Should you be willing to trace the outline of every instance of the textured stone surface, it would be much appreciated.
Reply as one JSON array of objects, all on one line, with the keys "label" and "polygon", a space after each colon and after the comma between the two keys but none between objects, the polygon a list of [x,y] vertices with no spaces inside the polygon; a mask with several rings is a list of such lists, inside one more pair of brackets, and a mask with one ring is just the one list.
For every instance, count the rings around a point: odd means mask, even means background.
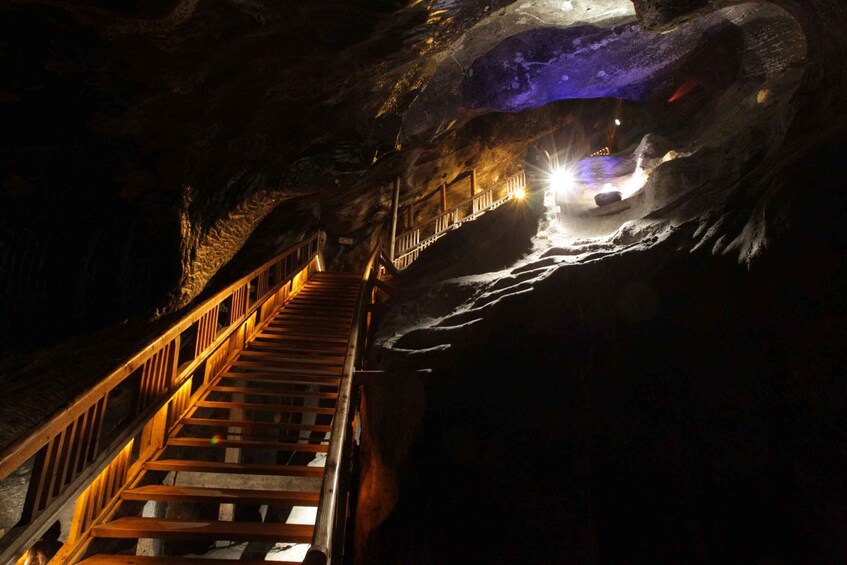
[{"label": "textured stone surface", "polygon": [[[371,516],[361,543],[375,563],[450,563],[456,557],[493,563],[512,549],[516,562],[681,562],[844,562],[841,474],[843,338],[843,149],[847,72],[847,14],[840,0],[780,1],[774,3],[635,1],[434,1],[400,7],[388,2],[136,2],[126,8],[79,0],[71,2],[11,1],[0,8],[3,194],[0,203],[0,284],[5,334],[17,352],[3,363],[2,438],[11,439],[90,384],[156,332],[148,318],[179,309],[317,226],[355,240],[352,250],[328,249],[332,266],[355,266],[388,213],[392,178],[402,176],[405,199],[414,199],[473,165],[483,185],[510,172],[502,163],[525,156],[528,143],[573,147],[574,161],[608,142],[615,154],[605,163],[633,163],[646,133],[664,138],[651,161],[673,151],[678,158],[651,164],[651,178],[625,208],[609,217],[575,216],[565,224],[573,239],[553,242],[544,255],[488,283],[473,278],[505,260],[483,244],[507,235],[482,222],[469,242],[445,241],[439,246],[463,259],[457,280],[443,262],[415,267],[421,286],[401,304],[434,327],[398,330],[413,364],[443,368],[445,382],[408,401],[410,418],[373,431],[370,442],[383,498],[364,499]],[[488,519],[487,537],[466,539],[463,524]],[[618,111],[624,127],[611,140],[607,127]],[[530,242],[516,237],[509,248],[516,259]],[[626,103],[578,98],[610,95],[634,98]]]}]

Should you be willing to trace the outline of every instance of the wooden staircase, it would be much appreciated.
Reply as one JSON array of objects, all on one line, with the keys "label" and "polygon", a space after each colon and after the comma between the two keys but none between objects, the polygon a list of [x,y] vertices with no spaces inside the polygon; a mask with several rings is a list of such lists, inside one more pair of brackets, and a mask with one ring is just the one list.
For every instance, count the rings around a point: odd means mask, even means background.
[{"label": "wooden staircase", "polygon": [[[350,338],[357,298],[362,282],[361,276],[343,274],[315,273],[306,285],[268,321],[232,362],[202,393],[198,400],[172,430],[163,448],[154,459],[145,463],[140,477],[121,494],[121,507],[112,519],[91,529],[95,554],[82,561],[88,565],[108,564],[205,565],[232,561],[155,555],[135,556],[135,549],[108,549],[122,554],[103,554],[107,539],[145,539],[205,542],[210,549],[218,542],[310,543],[314,524],[238,520],[238,509],[269,505],[284,509],[294,507],[317,507],[323,471],[319,457],[328,451],[336,400]],[[192,519],[172,517],[175,505],[183,510],[218,508],[217,519]],[[139,506],[148,502],[148,512],[158,517],[137,517]]]}]

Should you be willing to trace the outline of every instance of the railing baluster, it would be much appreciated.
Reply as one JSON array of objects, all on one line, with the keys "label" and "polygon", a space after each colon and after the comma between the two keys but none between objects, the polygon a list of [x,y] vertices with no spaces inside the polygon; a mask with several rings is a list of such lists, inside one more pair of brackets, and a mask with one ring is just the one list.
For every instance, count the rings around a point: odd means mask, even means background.
[{"label": "railing baluster", "polygon": [[97,455],[103,424],[104,415],[107,401],[107,396],[105,395],[95,404],[92,432],[89,441],[87,457],[87,463],[93,461]]}]

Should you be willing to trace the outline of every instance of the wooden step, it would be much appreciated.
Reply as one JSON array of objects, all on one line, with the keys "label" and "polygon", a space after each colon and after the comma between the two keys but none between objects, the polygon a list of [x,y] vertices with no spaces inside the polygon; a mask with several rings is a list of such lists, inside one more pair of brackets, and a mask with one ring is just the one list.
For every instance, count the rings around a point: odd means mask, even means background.
[{"label": "wooden step", "polygon": [[[220,378],[235,379],[257,382],[267,382],[269,378],[274,382],[303,385],[339,385],[341,374],[337,376],[327,375],[307,375],[282,371],[273,371],[266,368],[232,367],[234,369],[222,374]],[[219,384],[216,380],[214,384]]]},{"label": "wooden step", "polygon": [[298,562],[283,561],[243,560],[215,559],[180,557],[160,557],[125,555],[115,555],[97,554],[78,563],[82,565],[203,565],[266,565],[270,563],[274,565],[302,565]]},{"label": "wooden step", "polygon": [[[222,428],[219,437],[224,437],[228,440],[259,441],[285,442],[296,443],[305,439],[316,442],[319,441],[329,441],[325,439],[327,433],[307,432],[295,430],[263,430],[256,428],[244,429],[246,428],[237,428],[242,431],[235,432],[233,428]],[[191,431],[183,429],[186,435],[177,436],[181,438],[190,438],[207,436],[207,434],[216,429],[212,427],[205,427],[202,436],[193,433],[193,428]],[[241,447],[229,445],[225,447]]]},{"label": "wooden step", "polygon": [[256,475],[290,476],[295,477],[313,477],[322,478],[324,468],[303,466],[239,463],[230,463],[188,460],[182,459],[161,459],[148,462],[143,465],[146,470],[151,471],[205,472],[210,473]]},{"label": "wooden step", "polygon": [[335,307],[314,305],[289,304],[275,314],[273,318],[277,318],[287,316],[325,320],[341,320],[352,321],[355,310],[354,306],[344,307]]},{"label": "wooden step", "polygon": [[362,274],[353,273],[337,272],[321,271],[315,273],[312,275],[313,279],[319,280],[330,279],[354,280],[361,282],[362,278]]},{"label": "wooden step", "polygon": [[284,398],[292,397],[299,398],[313,398],[336,399],[339,394],[332,392],[322,392],[303,390],[290,390],[278,388],[240,387],[220,386],[214,386],[209,389],[210,392],[225,394],[241,394],[259,396],[276,396]]},{"label": "wooden step", "polygon": [[123,491],[120,497],[125,500],[177,502],[184,503],[225,503],[248,504],[267,504],[271,503],[288,504],[299,506],[318,506],[320,492],[302,492],[217,488],[178,486],[151,485]]},{"label": "wooden step", "polygon": [[[173,447],[216,448],[273,449],[280,451],[291,452],[327,453],[329,445],[316,443],[299,443],[275,441],[265,441],[234,439],[221,439],[205,437],[174,437],[167,440],[167,445]],[[321,437],[314,441],[324,441]]]},{"label": "wooden step", "polygon": [[283,328],[287,329],[292,328],[307,328],[311,330],[318,329],[324,329],[332,331],[337,331],[344,330],[349,333],[351,326],[350,320],[343,320],[333,321],[308,318],[298,318],[290,316],[283,316],[274,319],[269,322],[266,327]]},{"label": "wooden step", "polygon": [[223,379],[233,379],[259,383],[281,383],[301,385],[314,385],[324,387],[332,387],[337,388],[341,380],[340,378],[334,378],[315,376],[300,376],[290,375],[283,373],[277,373],[273,374],[265,372],[246,373],[244,372],[228,372],[221,375],[217,382]]},{"label": "wooden step", "polygon": [[342,310],[335,308],[325,308],[305,307],[296,305],[292,305],[291,309],[287,306],[275,315],[271,320],[277,320],[283,318],[301,319],[327,321],[344,322],[351,323],[353,317],[354,309],[352,308]]},{"label": "wooden step", "polygon": [[319,433],[330,433],[332,430],[332,426],[302,424],[298,423],[272,422],[264,422],[258,421],[203,418],[190,417],[183,419],[182,423],[186,425],[225,428],[260,429],[271,430],[276,429],[296,431],[305,431]]},{"label": "wooden step", "polygon": [[147,538],[171,540],[214,541],[226,540],[239,542],[252,541],[303,543],[311,543],[314,526],[310,525],[252,522],[236,522],[124,517],[92,528],[92,536],[100,538]]},{"label": "wooden step", "polygon": [[237,358],[231,365],[232,368],[238,368],[256,370],[264,372],[283,373],[308,376],[338,376],[342,374],[343,370],[342,364],[335,367],[322,368],[311,366],[294,367],[290,366],[284,366],[272,359],[255,359],[257,360]]},{"label": "wooden step", "polygon": [[347,294],[342,294],[338,292],[312,291],[301,291],[291,298],[291,302],[297,301],[332,302],[340,305],[349,306],[354,306],[359,296],[353,293]]},{"label": "wooden step", "polygon": [[348,311],[355,312],[358,305],[357,299],[349,300],[342,300],[312,296],[295,297],[284,306],[282,311],[290,307],[297,307],[303,309],[326,310],[331,312]]},{"label": "wooden step", "polygon": [[[279,340],[281,336],[268,336],[264,337],[257,335],[250,342],[246,348],[250,350],[275,351],[291,351],[305,355],[344,355],[347,350],[347,343],[323,343],[306,340],[294,340],[290,338],[286,341]],[[294,341],[299,341],[303,343],[288,343]]]},{"label": "wooden step", "polygon": [[239,358],[245,358],[251,360],[262,360],[266,359],[278,363],[296,363],[306,365],[315,365],[340,366],[344,365],[344,355],[326,355],[319,357],[315,355],[309,356],[296,355],[292,353],[286,354],[269,351],[259,351],[252,349],[246,349],[239,354]]},{"label": "wooden step", "polygon": [[345,293],[354,296],[361,286],[358,284],[335,284],[330,283],[326,284],[309,284],[305,285],[299,290],[298,295],[306,293],[323,292]]},{"label": "wooden step", "polygon": [[247,347],[251,350],[257,350],[274,352],[295,353],[314,356],[342,355],[346,354],[347,344],[331,344],[305,343],[301,345],[281,343],[273,338],[255,337]]},{"label": "wooden step", "polygon": [[254,411],[264,411],[278,413],[306,413],[329,414],[335,414],[335,407],[326,407],[304,406],[276,404],[224,402],[200,400],[195,405],[200,408],[231,409],[238,409]]},{"label": "wooden step", "polygon": [[347,345],[349,337],[347,332],[338,334],[318,333],[313,332],[309,333],[270,329],[263,329],[258,335],[263,339],[272,340],[280,342],[294,342],[308,344],[312,343],[322,345],[326,344]]},{"label": "wooden step", "polygon": [[355,304],[358,298],[356,292],[345,292],[336,290],[304,289],[297,293],[296,298],[303,300],[308,300],[330,302],[334,304],[347,306]]},{"label": "wooden step", "polygon": [[352,328],[353,313],[339,315],[333,314],[316,314],[316,311],[310,308],[296,309],[287,310],[271,319],[271,323],[296,322],[311,322],[328,323],[337,325],[344,324]]},{"label": "wooden step", "polygon": [[299,334],[321,336],[328,336],[334,338],[339,338],[346,340],[351,332],[351,326],[348,324],[341,325],[313,324],[302,322],[291,323],[283,322],[281,323],[269,323],[261,329],[263,333],[287,334]]},{"label": "wooden step", "polygon": [[349,292],[353,292],[359,289],[361,285],[361,281],[343,281],[339,280],[331,281],[311,280],[310,283],[305,285],[301,290],[316,290],[337,289]]},{"label": "wooden step", "polygon": [[243,353],[238,357],[238,362],[247,363],[259,366],[274,367],[284,367],[290,369],[299,369],[320,371],[321,373],[334,374],[338,373],[344,365],[344,361],[328,362],[317,359],[302,361],[298,359],[293,359],[271,355],[253,354],[247,355]]},{"label": "wooden step", "polygon": [[283,307],[276,315],[288,312],[308,313],[313,314],[333,316],[348,316],[352,317],[356,310],[356,305],[352,303],[349,305],[339,306],[323,305],[320,303],[310,303],[306,300],[292,300]]}]

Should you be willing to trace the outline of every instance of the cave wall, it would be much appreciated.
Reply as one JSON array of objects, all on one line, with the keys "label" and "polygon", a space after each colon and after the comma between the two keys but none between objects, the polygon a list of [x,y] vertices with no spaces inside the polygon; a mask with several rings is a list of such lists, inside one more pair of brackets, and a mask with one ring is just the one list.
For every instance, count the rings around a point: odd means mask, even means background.
[{"label": "cave wall", "polygon": [[[839,289],[845,284],[843,230],[845,169],[838,156],[844,151],[844,36],[837,32],[847,17],[844,6],[826,0],[808,3],[776,2],[801,25],[808,49],[800,83],[781,112],[749,133],[759,150],[737,152],[736,140],[709,148],[701,161],[675,161],[666,168],[676,183],[695,182],[694,197],[675,202],[605,238],[583,237],[517,261],[518,267],[490,273],[485,260],[508,240],[474,224],[459,242],[443,240],[422,256],[396,303],[387,310],[371,363],[402,375],[410,369],[432,368],[424,386],[425,411],[410,421],[365,412],[365,425],[377,428],[363,448],[362,485],[376,475],[390,482],[391,497],[364,496],[357,549],[360,563],[790,562],[840,563],[847,558],[844,490],[839,483],[847,462],[838,447],[845,436],[845,310]],[[717,7],[711,3],[635,2],[640,22],[649,29],[665,32]],[[365,404],[390,405],[396,386],[367,388]],[[445,265],[457,253],[474,259],[467,268]],[[509,210],[497,211],[507,225]]]}]

